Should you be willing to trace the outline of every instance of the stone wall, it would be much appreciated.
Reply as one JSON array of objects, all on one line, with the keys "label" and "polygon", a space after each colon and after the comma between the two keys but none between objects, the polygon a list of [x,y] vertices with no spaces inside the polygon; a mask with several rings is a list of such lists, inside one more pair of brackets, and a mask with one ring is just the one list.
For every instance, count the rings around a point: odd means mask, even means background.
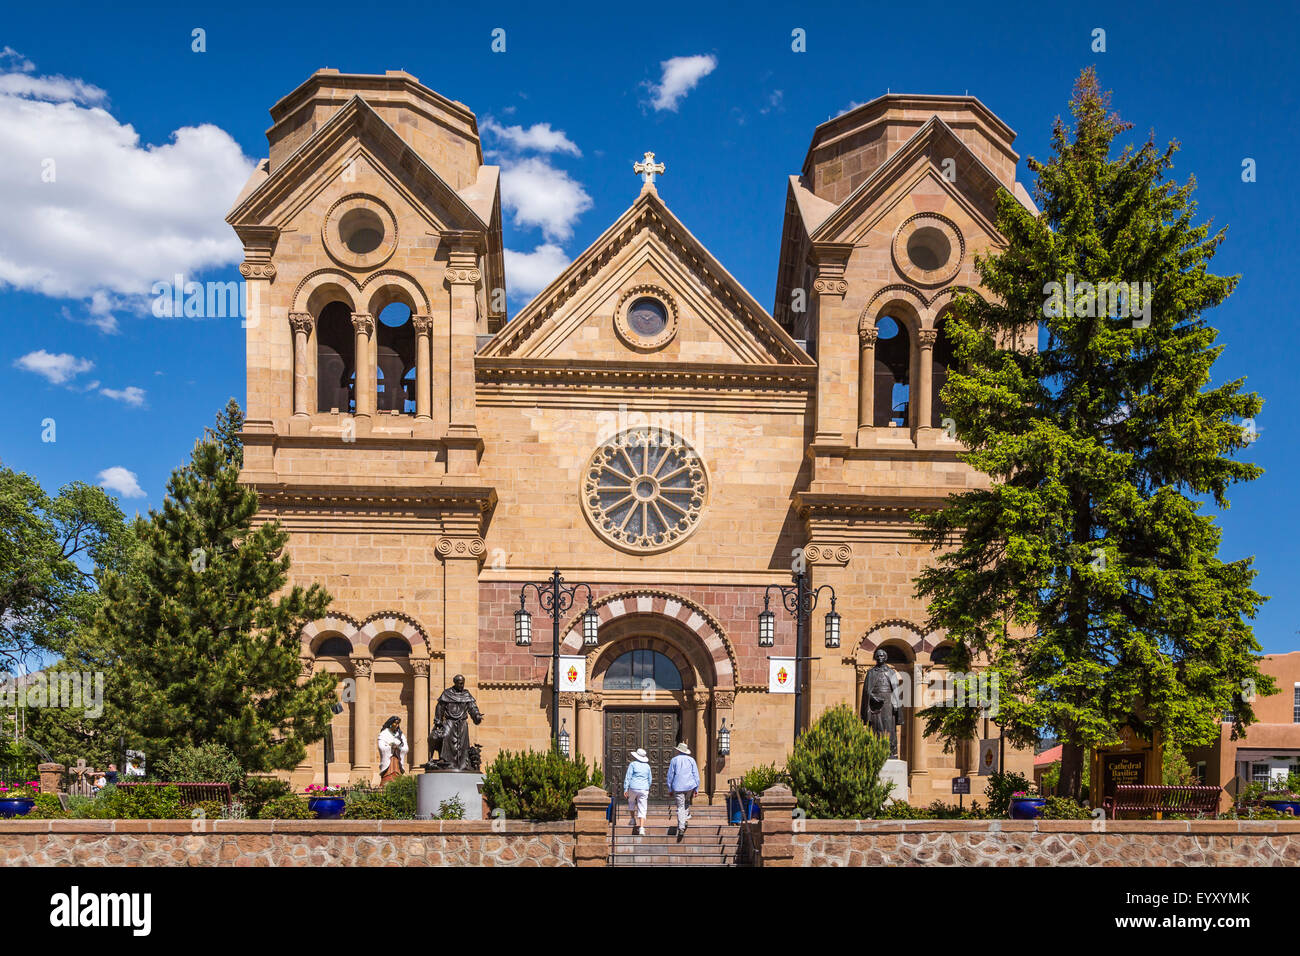
[{"label": "stone wall", "polygon": [[577,847],[574,821],[549,823],[454,821],[219,821],[137,820],[20,820],[0,820],[0,866],[198,866],[317,866],[340,865],[430,866],[573,866]]}]

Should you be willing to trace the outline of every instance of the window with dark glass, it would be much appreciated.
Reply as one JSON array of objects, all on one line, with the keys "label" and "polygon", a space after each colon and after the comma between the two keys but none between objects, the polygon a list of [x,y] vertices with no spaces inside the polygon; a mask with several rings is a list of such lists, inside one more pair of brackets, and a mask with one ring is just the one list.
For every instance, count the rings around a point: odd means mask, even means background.
[{"label": "window with dark glass", "polygon": [[316,656],[340,656],[345,657],[350,656],[352,649],[351,645],[346,639],[336,636],[328,638],[320,644],[316,652]]},{"label": "window with dark glass", "polygon": [[603,685],[605,690],[642,690],[646,685],[645,681],[651,681],[654,688],[660,690],[681,690],[683,686],[680,673],[671,660],[661,653],[650,650],[633,650],[622,655],[612,662],[605,674]]},{"label": "window with dark glass", "polygon": [[408,643],[403,639],[399,637],[391,637],[382,642],[374,652],[376,657],[406,657],[410,655],[411,649]]}]

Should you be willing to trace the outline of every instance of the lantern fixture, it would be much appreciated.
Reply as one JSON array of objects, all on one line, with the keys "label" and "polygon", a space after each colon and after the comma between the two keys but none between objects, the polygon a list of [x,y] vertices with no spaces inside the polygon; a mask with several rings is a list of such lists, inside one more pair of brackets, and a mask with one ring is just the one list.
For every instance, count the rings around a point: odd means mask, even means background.
[{"label": "lantern fixture", "polygon": [[730,754],[731,744],[731,733],[726,724],[726,718],[723,717],[721,727],[718,732],[718,755],[721,757],[726,757]]},{"label": "lantern fixture", "polygon": [[825,646],[829,649],[840,648],[840,631],[841,617],[834,609],[834,604],[832,604],[832,610],[827,613],[825,617]]},{"label": "lantern fixture", "polygon": [[570,754],[570,736],[566,728],[567,722],[567,718],[562,718],[561,729],[558,736],[558,748],[560,753],[563,757],[568,758]]},{"label": "lantern fixture", "polygon": [[765,608],[758,616],[759,622],[759,646],[764,647],[770,647],[774,646],[774,630],[775,614],[769,609]]},{"label": "lantern fixture", "polygon": [[592,648],[597,646],[600,621],[598,612],[590,606],[583,616],[583,643],[585,647]]},{"label": "lantern fixture", "polygon": [[514,615],[515,642],[517,646],[526,647],[531,645],[531,615],[522,605],[521,598],[521,607]]}]

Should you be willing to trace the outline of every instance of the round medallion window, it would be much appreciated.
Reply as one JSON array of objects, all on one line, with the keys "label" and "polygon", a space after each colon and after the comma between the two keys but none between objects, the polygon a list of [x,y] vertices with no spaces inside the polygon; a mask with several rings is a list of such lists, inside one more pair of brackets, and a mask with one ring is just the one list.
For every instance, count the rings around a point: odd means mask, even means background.
[{"label": "round medallion window", "polygon": [[327,215],[322,230],[324,244],[331,257],[343,265],[356,269],[372,269],[386,261],[395,251],[397,244],[397,227],[395,218],[386,205],[373,197],[353,194],[336,202]]},{"label": "round medallion window", "polygon": [[651,553],[673,547],[690,535],[698,526],[707,495],[707,478],[703,462],[688,442],[675,434],[651,427],[625,430],[597,449],[590,460],[583,482],[584,513],[596,532],[616,546],[636,552]]},{"label": "round medallion window", "polygon": [[644,285],[626,291],[616,307],[614,320],[617,333],[624,343],[638,351],[654,351],[666,345],[675,335],[677,323],[676,304],[667,291],[656,286]]},{"label": "round medallion window", "polygon": [[964,254],[964,242],[955,225],[945,217],[932,213],[922,213],[909,218],[896,232],[893,242],[893,258],[898,269],[903,276],[921,285],[937,285],[953,280],[960,269]]}]

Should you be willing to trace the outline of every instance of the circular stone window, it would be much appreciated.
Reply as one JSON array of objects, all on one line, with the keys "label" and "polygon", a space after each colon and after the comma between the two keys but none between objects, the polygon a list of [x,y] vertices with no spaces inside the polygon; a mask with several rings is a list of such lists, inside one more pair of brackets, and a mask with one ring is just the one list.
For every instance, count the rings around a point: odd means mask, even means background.
[{"label": "circular stone window", "polygon": [[583,480],[583,511],[595,531],[613,545],[632,552],[651,553],[674,547],[697,529],[707,495],[708,483],[703,461],[682,437],[653,427],[625,430],[596,450],[590,461]]},{"label": "circular stone window", "polygon": [[666,291],[655,286],[639,286],[624,292],[615,311],[615,329],[624,343],[639,351],[652,351],[664,347],[676,333],[677,319],[675,302]]},{"label": "circular stone window", "polygon": [[387,206],[371,196],[354,195],[337,201],[327,215],[323,228],[323,240],[329,254],[343,265],[357,269],[371,269],[386,261],[396,249],[397,231],[395,218]]},{"label": "circular stone window", "polygon": [[931,213],[922,213],[908,219],[898,230],[893,240],[893,256],[898,269],[907,278],[922,285],[935,285],[951,281],[959,271],[964,253],[964,242],[954,223],[944,217]]}]

